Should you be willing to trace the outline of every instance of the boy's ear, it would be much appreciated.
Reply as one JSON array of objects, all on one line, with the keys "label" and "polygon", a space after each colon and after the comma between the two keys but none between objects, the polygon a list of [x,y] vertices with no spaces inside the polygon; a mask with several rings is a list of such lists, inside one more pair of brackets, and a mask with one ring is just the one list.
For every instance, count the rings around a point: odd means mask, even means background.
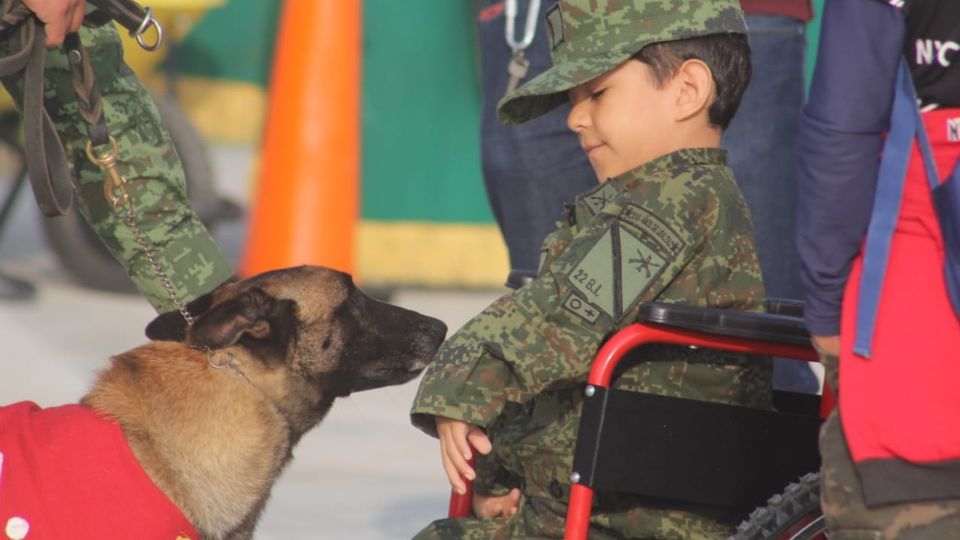
[{"label": "boy's ear", "polygon": [[676,86],[676,99],[675,120],[680,121],[687,120],[701,113],[707,113],[715,95],[715,86],[710,68],[702,60],[690,59],[682,63],[673,81]]}]

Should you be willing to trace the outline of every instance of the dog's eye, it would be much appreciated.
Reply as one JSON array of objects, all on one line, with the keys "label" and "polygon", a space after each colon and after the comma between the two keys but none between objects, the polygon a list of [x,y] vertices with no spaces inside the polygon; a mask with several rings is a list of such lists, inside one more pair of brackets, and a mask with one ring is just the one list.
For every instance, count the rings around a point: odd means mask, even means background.
[{"label": "dog's eye", "polygon": [[321,346],[321,350],[325,350],[329,348],[331,344],[331,335],[328,333],[325,338]]}]

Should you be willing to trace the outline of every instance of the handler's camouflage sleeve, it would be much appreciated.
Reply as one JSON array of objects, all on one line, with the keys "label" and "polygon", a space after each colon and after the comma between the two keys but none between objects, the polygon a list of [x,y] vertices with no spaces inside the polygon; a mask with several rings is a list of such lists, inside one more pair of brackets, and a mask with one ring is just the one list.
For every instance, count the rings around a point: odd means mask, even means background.
[{"label": "handler's camouflage sleeve", "polygon": [[[720,149],[685,149],[663,156],[577,197],[570,222],[546,238],[540,274],[531,284],[496,301],[444,343],[424,377],[411,412],[414,425],[435,435],[434,415],[455,418],[485,427],[494,444],[493,458],[480,463],[480,475],[496,474],[477,483],[477,493],[502,493],[505,488],[523,486],[525,506],[511,519],[437,522],[421,538],[498,537],[501,525],[511,530],[508,537],[562,536],[562,519],[572,466],[572,453],[582,399],[580,389],[602,339],[633,322],[640,303],[656,301],[738,309],[759,309],[763,294],[747,210]],[[659,346],[644,349],[644,357],[657,360],[643,363],[625,373],[618,384],[630,390],[758,407],[770,406],[770,362],[710,351],[691,352],[683,348]],[[704,531],[703,537],[724,537],[730,530],[706,509],[693,507],[661,509],[616,505],[624,511],[596,514],[591,522],[601,529],[669,535],[680,530]],[[480,536],[435,536],[438,526],[481,530]],[[558,520],[547,516],[557,501]]]},{"label": "handler's camouflage sleeve", "polygon": [[[186,302],[209,291],[232,276],[232,269],[210,234],[190,207],[185,191],[184,173],[179,159],[150,96],[136,76],[123,61],[121,43],[113,24],[98,28],[82,28],[80,32],[82,42],[90,54],[109,132],[119,143],[119,169],[128,182],[127,190],[132,199],[137,222],[153,249],[157,260],[172,282],[179,297]],[[85,156],[86,125],[78,111],[69,64],[62,48],[48,50],[46,60],[45,83],[45,104],[64,146],[73,171],[77,207],[110,251],[123,265],[143,295],[160,312],[172,310],[174,306],[121,215],[111,210],[104,199],[103,172]],[[19,105],[22,101],[22,79],[20,75],[2,81]],[[8,43],[0,41],[1,54],[7,54]]]}]

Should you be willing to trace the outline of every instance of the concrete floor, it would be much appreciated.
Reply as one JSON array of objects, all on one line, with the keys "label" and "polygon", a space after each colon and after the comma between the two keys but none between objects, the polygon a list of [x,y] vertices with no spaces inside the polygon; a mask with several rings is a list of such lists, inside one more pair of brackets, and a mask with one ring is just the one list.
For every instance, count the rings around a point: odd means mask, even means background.
[{"label": "concrete floor", "polygon": [[[268,540],[344,539],[361,540],[407,539],[432,520],[445,515],[449,490],[440,466],[437,442],[411,427],[407,413],[418,382],[361,393],[337,402],[324,423],[304,437],[295,451],[295,458],[276,484],[256,536]],[[91,291],[73,285],[45,244],[40,225],[40,216],[29,193],[24,192],[0,243],[0,271],[33,281],[37,288],[36,298],[24,302],[0,301],[0,345],[6,352],[0,366],[0,404],[30,399],[44,406],[75,402],[85,393],[97,369],[105,366],[108,358],[144,342],[143,329],[155,314],[139,296]],[[453,291],[397,290],[392,302],[443,319],[453,331],[504,291]],[[247,148],[226,147],[213,149],[220,189],[242,205],[247,195],[251,154]],[[230,258],[238,257],[244,236],[243,222],[221,226],[215,235]]]}]

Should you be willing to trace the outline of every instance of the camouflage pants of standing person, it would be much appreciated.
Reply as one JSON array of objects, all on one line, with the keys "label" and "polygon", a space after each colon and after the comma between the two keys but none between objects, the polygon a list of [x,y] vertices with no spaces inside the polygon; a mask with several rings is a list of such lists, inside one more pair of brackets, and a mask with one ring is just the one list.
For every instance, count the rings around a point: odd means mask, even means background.
[{"label": "camouflage pants of standing person", "polygon": [[[123,61],[122,45],[114,25],[108,24],[99,28],[81,28],[79,37],[89,54],[101,96],[107,129],[119,145],[119,171],[128,182],[126,189],[131,198],[135,219],[163,272],[168,276],[179,299],[186,302],[211,290],[232,276],[232,269],[209,232],[191,208],[186,194],[184,170],[150,95],[133,72]],[[116,259],[122,264],[143,296],[161,313],[176,307],[135,238],[134,231],[124,222],[123,213],[110,208],[104,196],[104,172],[86,158],[86,124],[79,113],[68,60],[62,48],[47,51],[44,78],[46,107],[65,149],[72,173],[76,207]],[[18,105],[22,104],[22,73],[4,78],[3,83]],[[0,54],[9,55],[9,43],[0,37]]]},{"label": "camouflage pants of standing person", "polygon": [[[825,517],[830,540],[943,540],[960,537],[960,499],[886,505],[867,508],[863,500],[859,480],[841,428],[840,414],[835,409],[822,426],[820,434],[820,450],[822,458],[821,481],[821,504]],[[836,388],[837,358],[821,355],[828,381]]]}]

